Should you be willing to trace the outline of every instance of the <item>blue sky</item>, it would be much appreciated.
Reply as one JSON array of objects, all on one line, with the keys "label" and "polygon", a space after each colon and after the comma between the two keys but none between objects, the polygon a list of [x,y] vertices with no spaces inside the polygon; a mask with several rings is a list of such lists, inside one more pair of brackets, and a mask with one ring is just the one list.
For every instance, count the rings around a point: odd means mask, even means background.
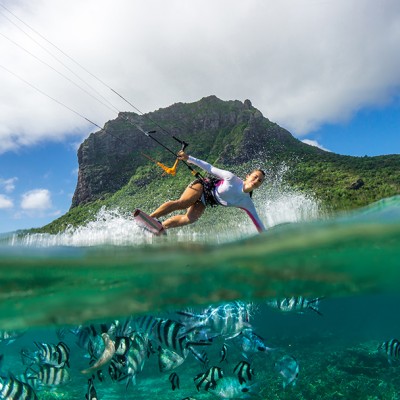
[{"label": "blue sky", "polygon": [[115,89],[145,113],[179,102],[191,102],[212,94],[224,100],[249,100],[268,118],[289,130],[297,138],[339,154],[358,156],[371,156],[400,153],[400,3],[396,0],[297,0],[247,0],[200,0],[186,1],[92,0],[0,0],[0,42],[2,53],[0,68],[0,233],[44,225],[65,213],[69,208],[77,180],[77,147],[91,132],[98,131],[85,118],[102,126],[120,111],[134,111],[109,89]]},{"label": "blue sky", "polygon": [[[373,108],[367,107],[359,110],[348,122],[324,124],[318,129],[309,133],[305,137],[320,143],[321,147],[338,154],[356,156],[374,156],[392,154],[400,154],[400,98],[393,100],[390,104]],[[299,138],[304,141],[304,136]]]}]

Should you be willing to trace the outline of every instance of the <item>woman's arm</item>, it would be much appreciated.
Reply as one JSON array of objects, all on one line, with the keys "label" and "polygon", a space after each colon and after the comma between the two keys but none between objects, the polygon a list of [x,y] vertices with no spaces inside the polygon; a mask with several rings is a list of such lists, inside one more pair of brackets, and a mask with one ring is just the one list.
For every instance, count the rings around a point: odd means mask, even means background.
[{"label": "woman's arm", "polygon": [[267,230],[261,219],[258,214],[255,206],[251,198],[249,197],[238,207],[240,208],[244,211],[245,211],[252,221],[259,233]]},{"label": "woman's arm", "polygon": [[231,179],[234,175],[234,174],[228,171],[217,168],[206,162],[202,160],[195,158],[191,156],[188,156],[187,161],[190,163],[195,165],[199,167],[205,171],[218,177],[218,178],[225,179]]},{"label": "woman's arm", "polygon": [[256,228],[259,233],[260,233],[267,230],[266,229],[263,223],[259,217],[256,211],[255,207],[251,207],[247,208],[241,207],[248,215],[252,221]]},{"label": "woman's arm", "polygon": [[222,179],[230,179],[235,176],[234,174],[229,171],[224,170],[217,168],[210,164],[204,161],[191,156],[187,154],[183,151],[182,150],[178,152],[177,157],[178,159],[186,161],[199,167],[208,173],[210,173]]}]

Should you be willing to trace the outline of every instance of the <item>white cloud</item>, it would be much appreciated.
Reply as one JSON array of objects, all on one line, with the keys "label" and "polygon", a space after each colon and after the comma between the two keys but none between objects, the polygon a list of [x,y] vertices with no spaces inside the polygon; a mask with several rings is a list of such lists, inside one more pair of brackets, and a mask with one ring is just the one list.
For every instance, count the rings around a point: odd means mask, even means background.
[{"label": "white cloud", "polygon": [[8,197],[4,195],[0,194],[0,209],[3,209],[12,208],[14,205],[11,199]]},{"label": "white cloud", "polygon": [[[182,0],[116,0],[112,2],[104,0],[21,0],[7,5],[13,12],[86,68],[146,113],[176,102],[191,102],[213,93],[224,100],[248,98],[267,117],[297,134],[305,134],[325,123],[341,122],[361,108],[390,101],[400,88],[400,51],[400,2],[396,0],[279,0],[194,0],[186,2]],[[68,135],[83,135],[98,129],[81,117],[41,94],[7,71],[11,71],[102,127],[107,120],[117,117],[115,109],[133,111],[131,107],[49,44],[16,20],[4,10],[0,9],[1,33],[58,70],[52,70],[1,35],[2,53],[0,76],[0,152],[31,145],[45,139],[59,140]],[[79,80],[3,16],[12,19],[84,80]],[[59,71],[88,91],[92,90],[85,83],[91,84],[103,97],[98,101],[61,76]],[[103,98],[113,103],[112,107]]]},{"label": "white cloud", "polygon": [[0,186],[4,187],[4,190],[8,193],[12,192],[15,188],[15,182],[19,179],[16,177],[12,177],[14,178],[4,179],[0,178]]},{"label": "white cloud", "polygon": [[320,149],[330,152],[330,150],[328,150],[328,149],[324,147],[316,141],[314,140],[309,139],[305,139],[301,141],[303,142],[303,143],[320,148]]},{"label": "white cloud", "polygon": [[36,189],[28,192],[22,195],[21,209],[26,210],[46,210],[52,207],[51,195],[48,189]]}]

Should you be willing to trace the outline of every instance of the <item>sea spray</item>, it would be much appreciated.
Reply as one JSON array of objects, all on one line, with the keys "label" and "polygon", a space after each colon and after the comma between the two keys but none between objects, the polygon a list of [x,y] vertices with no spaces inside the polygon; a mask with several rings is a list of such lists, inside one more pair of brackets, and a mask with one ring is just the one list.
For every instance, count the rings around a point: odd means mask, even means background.
[{"label": "sea spray", "polygon": [[54,234],[35,233],[20,236],[14,235],[11,241],[11,245],[17,245],[39,247],[66,246],[86,247],[104,245],[139,245],[151,242],[153,238],[151,234],[143,231],[136,225],[130,215],[119,210],[108,210],[103,206],[93,220],[81,226],[76,227],[70,226],[64,231]]},{"label": "sea spray", "polygon": [[[170,230],[165,238],[155,237],[138,226],[129,214],[120,210],[109,210],[103,207],[96,215],[93,221],[77,227],[69,226],[66,230],[56,234],[38,233],[19,235],[15,234],[9,239],[9,244],[14,246],[51,247],[63,246],[84,247],[108,245],[125,246],[135,246],[165,242],[189,242],[218,244],[230,242],[256,234],[255,228],[245,213],[237,209],[221,207],[207,210],[201,220],[195,224],[178,229]],[[255,202],[260,215],[268,228],[287,222],[300,222],[318,218],[320,214],[318,202],[310,196],[290,191],[282,191],[270,190],[262,194],[259,199]]]},{"label": "sea spray", "polygon": [[[222,244],[234,241],[257,234],[255,227],[243,211],[235,208],[225,207],[208,208],[200,220],[195,224],[168,231],[167,237],[158,238],[140,228],[134,221],[130,212],[125,210],[102,207],[98,212],[93,220],[81,226],[74,227],[70,226],[64,231],[54,234],[39,234],[13,235],[10,244],[37,247],[67,246],[84,247],[108,245],[125,246],[137,246],[141,245],[168,242],[181,242]],[[254,192],[253,199],[259,214],[268,229],[282,223],[295,223],[315,220],[323,216],[320,203],[312,194],[301,192],[284,184],[284,177],[289,169],[284,163],[277,168],[267,171],[267,178],[263,186]],[[150,213],[152,210],[143,210]]]},{"label": "sea spray", "polygon": [[285,184],[284,178],[290,168],[284,162],[276,168],[267,172],[267,176],[266,183],[261,190],[261,194],[254,197],[260,197],[261,200],[255,202],[259,210],[261,216],[266,222],[267,227],[272,227],[284,223],[292,223],[303,222],[317,219],[323,217],[322,207],[319,200],[311,193],[305,193],[298,190]]},{"label": "sea spray", "polygon": [[321,209],[318,201],[310,195],[305,194],[294,191],[280,192],[271,191],[264,202],[262,211],[267,222],[267,226],[272,227],[284,223],[292,223],[308,221],[317,219],[321,217]]}]

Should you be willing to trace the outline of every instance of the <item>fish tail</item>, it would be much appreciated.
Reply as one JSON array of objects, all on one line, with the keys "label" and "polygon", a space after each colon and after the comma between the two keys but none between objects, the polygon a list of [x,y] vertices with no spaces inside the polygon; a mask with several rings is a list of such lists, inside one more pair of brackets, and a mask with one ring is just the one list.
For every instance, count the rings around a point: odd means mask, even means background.
[{"label": "fish tail", "polygon": [[36,352],[29,351],[28,349],[22,349],[21,352],[21,356],[23,364],[26,365],[30,366],[36,362]]}]

